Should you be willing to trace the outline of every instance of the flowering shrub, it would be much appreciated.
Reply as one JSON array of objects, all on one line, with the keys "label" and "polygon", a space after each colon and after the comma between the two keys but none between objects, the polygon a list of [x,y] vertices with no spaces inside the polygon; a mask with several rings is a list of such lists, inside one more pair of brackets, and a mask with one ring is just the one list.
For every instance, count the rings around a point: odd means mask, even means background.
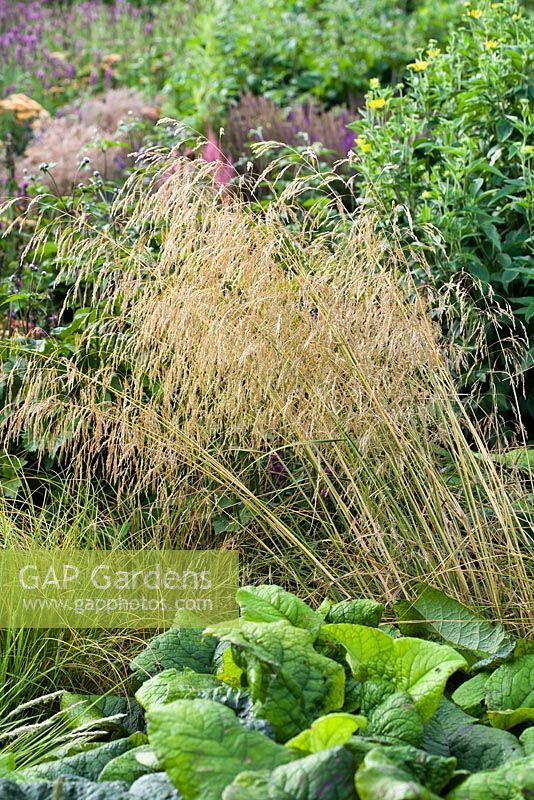
[{"label": "flowering shrub", "polygon": [[[0,61],[2,65],[0,87],[6,93],[24,90],[40,101],[44,100],[53,106],[70,96],[83,85],[101,85],[111,78],[113,62],[106,61],[106,47],[114,48],[123,37],[126,27],[130,36],[142,31],[141,10],[122,0],[117,0],[109,7],[96,0],[90,0],[61,10],[61,25],[58,24],[58,8],[51,3],[41,2],[11,2],[0,0]],[[98,34],[98,51],[92,37],[87,35],[88,31]]]},{"label": "flowering shrub", "polygon": [[[532,19],[513,2],[494,3],[465,7],[463,26],[456,32],[444,53],[433,43],[409,65],[405,87],[381,89],[376,82],[368,95],[364,118],[355,123],[365,201],[380,208],[388,222],[393,214],[406,238],[407,248],[422,248],[430,267],[430,279],[441,285],[461,274],[478,309],[489,306],[499,314],[499,307],[509,301],[516,316],[515,335],[524,335],[523,325],[532,333],[534,318],[534,149],[531,139],[534,122],[534,43]],[[512,330],[501,313],[497,324],[488,325],[487,334],[494,343],[494,359],[477,365],[475,377],[487,393],[486,404],[496,399],[501,412],[508,415],[512,411],[513,391],[508,381],[498,373],[511,365],[512,346],[506,341]],[[522,404],[527,417],[534,414],[533,396]],[[530,354],[515,368],[526,372],[534,352],[531,347]],[[417,267],[419,280],[429,281],[429,273]]]}]

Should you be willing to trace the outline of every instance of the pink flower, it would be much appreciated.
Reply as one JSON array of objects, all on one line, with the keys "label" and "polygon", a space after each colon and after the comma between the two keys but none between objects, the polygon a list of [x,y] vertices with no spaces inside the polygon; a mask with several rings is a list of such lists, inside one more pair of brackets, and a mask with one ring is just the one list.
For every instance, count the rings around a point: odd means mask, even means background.
[{"label": "pink flower", "polygon": [[208,128],[207,142],[203,150],[202,155],[205,162],[217,162],[218,164],[214,174],[214,179],[217,183],[225,185],[230,182],[235,172],[232,162],[222,151],[219,146],[218,141],[212,128]]}]

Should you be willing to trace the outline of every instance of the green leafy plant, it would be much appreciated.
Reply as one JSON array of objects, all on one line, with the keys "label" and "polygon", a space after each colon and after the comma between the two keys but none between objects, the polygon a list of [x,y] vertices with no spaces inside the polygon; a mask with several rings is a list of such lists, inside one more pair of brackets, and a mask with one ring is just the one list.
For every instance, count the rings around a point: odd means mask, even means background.
[{"label": "green leafy plant", "polygon": [[[463,374],[463,382],[479,384],[478,411],[488,412],[495,403],[502,414],[512,416],[519,396],[525,423],[530,425],[534,411],[531,391],[514,388],[508,373],[525,376],[532,363],[533,349],[516,348],[533,331],[534,309],[534,229],[533,206],[534,150],[530,141],[534,120],[534,86],[532,82],[534,55],[532,18],[512,1],[465,6],[464,21],[454,33],[444,53],[432,42],[408,68],[403,86],[371,89],[362,119],[354,123],[360,156],[358,168],[366,203],[379,207],[383,223],[390,224],[392,217],[401,230],[407,252],[423,251],[428,267],[414,262],[413,271],[419,281],[445,287],[451,279],[461,279],[472,306],[471,311],[459,300],[456,315],[443,323],[453,337],[471,341],[470,374]],[[489,307],[497,314],[485,323],[489,352],[484,360],[477,351],[472,324],[479,324]]]},{"label": "green leafy plant", "polygon": [[223,119],[229,105],[245,92],[266,96],[283,106],[300,97],[311,96],[328,105],[347,102],[365,89],[368,78],[374,74],[393,80],[430,36],[445,38],[451,25],[460,17],[462,2],[441,3],[434,0],[419,0],[409,6],[397,0],[360,0],[356,5],[348,0],[329,0],[319,4],[312,0],[288,3],[283,0],[271,0],[267,3],[218,0],[193,18],[181,59],[171,66],[166,76],[165,88],[167,113],[177,116],[186,116],[200,124],[211,118]]},{"label": "green leafy plant", "polygon": [[[138,699],[62,694],[61,707],[50,719],[60,718],[72,735],[70,744],[50,742],[31,765],[21,768],[10,744],[0,754],[0,790],[8,800],[54,799],[60,789],[77,800],[110,797],[128,800],[158,796],[170,800],[308,800],[364,800],[389,799],[504,800],[528,796],[534,788],[534,718],[524,710],[534,697],[533,654],[518,655],[526,646],[516,642],[515,653],[502,654],[503,629],[427,586],[421,587],[414,622],[428,638],[407,637],[375,615],[364,623],[326,621],[336,607],[326,600],[317,611],[277,585],[246,586],[238,592],[242,618],[207,629],[172,628],[149,642],[133,664]],[[462,641],[464,653],[478,653],[481,630],[485,649],[506,662],[468,677],[478,667],[435,637]],[[475,717],[462,709],[470,684],[481,676],[484,680],[483,705]],[[342,611],[346,618],[374,605],[372,600],[346,600]],[[309,702],[312,696],[326,698],[333,675],[343,676],[329,706]],[[191,670],[194,649],[209,641],[209,649]],[[441,630],[431,629],[421,600],[440,624]],[[140,672],[140,664],[151,664],[152,678]],[[403,608],[401,626],[409,623],[409,612]],[[166,652],[165,664],[154,660],[155,654]],[[293,653],[284,643],[292,640],[298,645]]]}]

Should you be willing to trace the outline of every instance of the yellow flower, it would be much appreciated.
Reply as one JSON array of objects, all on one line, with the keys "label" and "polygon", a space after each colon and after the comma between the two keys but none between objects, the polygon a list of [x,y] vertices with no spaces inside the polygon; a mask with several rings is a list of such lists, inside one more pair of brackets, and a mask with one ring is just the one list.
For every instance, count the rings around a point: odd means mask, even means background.
[{"label": "yellow flower", "polygon": [[468,12],[467,11],[467,15],[477,19],[481,18],[483,15],[483,11],[479,9],[473,9]]},{"label": "yellow flower", "polygon": [[534,146],[530,145],[525,145],[523,149],[525,154],[528,155],[532,155],[530,154],[534,153]]},{"label": "yellow flower", "polygon": [[379,78],[371,78],[370,81],[370,88],[373,89],[379,89],[380,87],[380,82]]},{"label": "yellow flower", "polygon": [[425,70],[428,66],[429,61],[423,60],[416,60],[416,61],[408,65],[410,69],[412,69],[417,72],[421,72]]},{"label": "yellow flower", "polygon": [[485,47],[488,49],[493,50],[497,48],[498,46],[498,42],[494,40],[488,40],[484,42]]},{"label": "yellow flower", "polygon": [[519,21],[521,18],[521,14],[513,14],[512,16],[512,20],[515,22]]},{"label": "yellow flower", "polygon": [[423,200],[426,200],[430,198],[431,196],[431,192],[427,191],[423,191],[421,196]]},{"label": "yellow flower", "polygon": [[356,138],[356,143],[358,147],[363,151],[361,152],[367,153],[371,150],[372,146],[370,142],[368,142],[366,138],[363,136],[361,136]]},{"label": "yellow flower", "polygon": [[442,53],[440,48],[429,48],[427,51],[428,57],[433,58],[438,56]]},{"label": "yellow flower", "polygon": [[381,98],[376,98],[369,101],[369,108],[374,110],[378,110],[383,109],[386,103],[386,99],[379,97]]}]

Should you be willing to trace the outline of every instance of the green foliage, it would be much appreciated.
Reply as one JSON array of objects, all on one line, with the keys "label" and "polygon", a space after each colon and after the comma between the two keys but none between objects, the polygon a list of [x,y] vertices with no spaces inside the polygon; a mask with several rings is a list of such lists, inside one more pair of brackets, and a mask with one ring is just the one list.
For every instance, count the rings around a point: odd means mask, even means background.
[{"label": "green foliage", "polygon": [[472,670],[484,668],[510,656],[514,649],[514,641],[502,626],[482,620],[472,611],[463,605],[430,586],[423,586],[414,602],[400,601],[395,605],[400,629],[404,634],[424,636],[426,638],[434,638],[450,645],[464,654],[470,661]]},{"label": "green foliage", "polygon": [[381,703],[371,708],[368,713],[368,725],[366,729],[366,735],[376,738],[382,742],[393,744],[406,744],[418,747],[420,745],[424,730],[423,721],[417,708],[409,694],[402,691],[387,696]]},{"label": "green foliage", "polygon": [[345,676],[342,666],[316,652],[312,645],[312,636],[308,631],[294,627],[283,620],[270,623],[258,623],[244,622],[238,626],[224,624],[207,630],[219,639],[231,644],[233,658],[246,674],[248,688],[255,703],[254,711],[257,716],[269,720],[280,740],[289,739],[308,726],[319,715],[343,708]]},{"label": "green foliage", "polygon": [[[325,601],[317,612],[278,586],[247,587],[238,593],[243,617],[207,630],[203,635],[209,647],[196,662],[198,672],[189,668],[194,645],[202,649],[201,632],[175,629],[155,637],[133,667],[138,674],[140,660],[153,676],[142,683],[136,695],[146,713],[148,740],[142,731],[146,724],[140,711],[128,719],[140,732],[128,735],[124,716],[117,720],[115,711],[133,705],[131,701],[66,694],[60,712],[68,726],[69,741],[46,749],[38,762],[23,769],[9,745],[0,756],[1,793],[8,800],[54,800],[59,779],[68,798],[99,800],[104,797],[122,800],[266,800],[415,800],[479,800],[520,800],[534,790],[534,747],[532,717],[523,712],[534,690],[532,654],[515,655],[508,649],[505,664],[468,678],[466,660],[446,643],[431,640],[439,633],[430,623],[428,603],[446,641],[462,641],[467,653],[477,630],[486,652],[501,648],[503,632],[463,609],[454,629],[452,614],[458,610],[450,598],[422,587],[413,605],[423,611],[419,634],[430,639],[389,635],[378,628],[350,622],[316,624],[331,613],[331,603]],[[240,664],[239,689],[226,684],[219,673],[222,649]],[[376,626],[381,618],[371,602],[357,599],[344,604],[343,613],[372,609]],[[465,713],[454,700],[487,704],[478,719]],[[341,708],[349,690],[351,711],[327,711],[333,706]],[[357,690],[344,678],[350,667]],[[163,653],[165,664],[153,658],[155,652]],[[223,643],[215,650],[213,643],[217,637]],[[346,661],[334,642],[347,653]],[[507,715],[503,726],[500,711]]]},{"label": "green foliage", "polygon": [[398,691],[405,691],[415,704],[424,722],[429,720],[438,707],[447,680],[456,670],[467,667],[466,660],[451,648],[413,638],[394,639],[381,631],[363,626],[342,623],[333,625],[325,625],[323,631],[326,636],[343,645],[347,654],[347,660],[356,679],[362,682],[363,705],[369,710]]},{"label": "green foliage", "polygon": [[495,671],[488,679],[485,686],[485,701],[488,708],[488,716],[491,724],[498,728],[509,729],[521,723],[534,721],[534,654],[520,657],[510,664],[505,664]]},{"label": "green foliage", "polygon": [[[482,406],[487,412],[495,399],[502,414],[512,412],[513,392],[505,371],[526,370],[532,362],[532,352],[520,362],[508,335],[524,338],[523,325],[531,332],[534,318],[534,220],[533,216],[534,152],[530,139],[534,122],[534,43],[532,18],[512,0],[502,3],[481,2],[480,7],[466,6],[463,24],[455,31],[444,53],[433,43],[410,65],[402,88],[375,88],[369,93],[363,118],[354,124],[361,159],[358,168],[367,202],[379,208],[385,225],[394,217],[409,253],[411,247],[423,251],[428,263],[428,270],[414,269],[418,280],[444,286],[452,278],[461,277],[476,309],[467,322],[459,304],[457,315],[447,332],[467,342],[488,308],[493,310],[485,328],[491,347],[491,359],[479,364],[473,340],[470,382],[477,382],[486,394]],[[515,325],[500,307],[511,303],[515,317]],[[524,410],[534,414],[531,395]]]},{"label": "green foliage", "polygon": [[376,627],[380,624],[382,613],[384,609],[383,605],[372,600],[346,600],[338,603],[322,605],[321,610],[326,611],[325,621],[332,624],[339,623],[345,623],[365,625],[372,627]]},{"label": "green foliage", "polygon": [[340,712],[326,715],[315,720],[310,727],[288,741],[286,745],[291,748],[303,751],[309,754],[321,752],[330,748],[346,744],[358,728],[365,729],[367,725],[367,721],[364,717]]},{"label": "green foliage", "polygon": [[171,68],[165,86],[167,112],[202,121],[223,115],[231,100],[246,92],[267,96],[283,106],[295,99],[310,95],[328,105],[350,101],[365,88],[369,77],[378,74],[387,79],[396,76],[430,36],[445,37],[450,26],[461,15],[462,3],[456,0],[450,3],[422,0],[414,3],[410,11],[402,0],[328,0],[319,4],[313,0],[250,2],[242,0],[218,0],[194,19],[181,57]]},{"label": "green foliage", "polygon": [[421,798],[421,800],[432,800],[437,796],[432,792],[439,792],[451,780],[455,767],[455,760],[427,754],[410,747],[397,747],[385,749],[377,748],[370,751],[366,756],[356,776],[356,784],[361,800],[373,800],[373,798],[382,797],[386,800],[400,800],[412,798]]},{"label": "green foliage", "polygon": [[241,609],[241,614],[244,620],[252,622],[274,622],[282,620],[288,622],[295,627],[302,628],[311,632],[314,638],[317,634],[324,621],[320,614],[312,611],[308,605],[294,595],[277,586],[264,585],[257,587],[244,587],[238,590],[237,599]]},{"label": "green foliage", "polygon": [[61,776],[74,775],[91,780],[97,780],[104,767],[113,759],[133,748],[143,743],[144,735],[138,733],[126,738],[120,739],[105,743],[81,753],[71,756],[34,765],[18,771],[18,775],[21,780],[34,782],[50,780],[54,780]]},{"label": "green foliage", "polygon": [[331,748],[276,768],[270,774],[243,772],[238,775],[233,783],[223,791],[223,800],[303,800],[313,800],[318,797],[324,800],[356,800],[354,781],[354,759],[352,754],[342,747]]},{"label": "green foliage", "polygon": [[162,708],[152,710],[148,715],[148,728],[150,741],[160,762],[185,799],[219,800],[223,790],[246,766],[248,770],[261,769],[272,769],[295,758],[292,752],[255,731],[245,731],[231,710],[216,702],[199,699],[186,701],[178,700]]},{"label": "green foliage", "polygon": [[135,672],[138,679],[142,681],[163,669],[171,668],[183,670],[187,668],[200,672],[209,672],[216,645],[215,639],[203,637],[201,630],[190,628],[172,628],[151,640],[144,651],[137,656],[132,663],[132,668]]},{"label": "green foliage", "polygon": [[480,773],[471,776],[457,788],[453,789],[447,796],[447,800],[485,800],[489,797],[496,800],[522,800],[530,795],[534,788],[534,765],[532,757],[517,760],[510,764],[506,764],[495,770]]}]

